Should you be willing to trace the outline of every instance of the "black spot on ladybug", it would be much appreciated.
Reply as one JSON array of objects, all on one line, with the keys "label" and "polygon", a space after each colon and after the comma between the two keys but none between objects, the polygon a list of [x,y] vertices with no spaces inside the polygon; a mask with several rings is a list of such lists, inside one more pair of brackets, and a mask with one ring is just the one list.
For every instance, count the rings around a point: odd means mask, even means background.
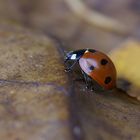
[{"label": "black spot on ladybug", "polygon": [[101,61],[101,65],[105,65],[109,62],[105,59],[102,59]]},{"label": "black spot on ladybug", "polygon": [[109,84],[111,81],[112,80],[111,77],[107,76],[109,77],[106,77],[104,82],[105,84]]},{"label": "black spot on ladybug", "polygon": [[94,66],[90,66],[89,68],[90,70],[94,70]]}]

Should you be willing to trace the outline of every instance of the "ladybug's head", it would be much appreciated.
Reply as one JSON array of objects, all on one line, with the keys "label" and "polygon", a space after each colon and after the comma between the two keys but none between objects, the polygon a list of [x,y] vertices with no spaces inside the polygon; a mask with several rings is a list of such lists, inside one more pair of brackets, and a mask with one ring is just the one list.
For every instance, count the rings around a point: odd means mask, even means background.
[{"label": "ladybug's head", "polygon": [[75,60],[76,58],[76,53],[75,55],[73,51],[71,51],[67,53],[66,52],[65,61],[70,60]]},{"label": "ladybug's head", "polygon": [[79,60],[83,55],[87,49],[83,49],[81,50],[71,51],[67,53],[66,52],[65,61],[70,60]]}]

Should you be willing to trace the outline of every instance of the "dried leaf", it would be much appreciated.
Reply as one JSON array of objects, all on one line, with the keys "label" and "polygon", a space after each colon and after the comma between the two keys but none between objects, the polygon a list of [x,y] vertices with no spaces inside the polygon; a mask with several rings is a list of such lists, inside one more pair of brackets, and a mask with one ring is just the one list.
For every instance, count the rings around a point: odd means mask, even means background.
[{"label": "dried leaf", "polygon": [[67,77],[65,76],[63,63],[62,65],[60,57],[56,48],[54,44],[50,39],[46,37],[41,35],[37,35],[30,32],[25,29],[18,26],[12,26],[9,24],[0,24],[0,65],[1,69],[0,74],[0,119],[0,139],[7,140],[23,139],[26,140],[56,140],[68,140],[72,139],[72,134],[69,123],[70,117],[69,106],[67,96],[68,93],[66,89]]}]

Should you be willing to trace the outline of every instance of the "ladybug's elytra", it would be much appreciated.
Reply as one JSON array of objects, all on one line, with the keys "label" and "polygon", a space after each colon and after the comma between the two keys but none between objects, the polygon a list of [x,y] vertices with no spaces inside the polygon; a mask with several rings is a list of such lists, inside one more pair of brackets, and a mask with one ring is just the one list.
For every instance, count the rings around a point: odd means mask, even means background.
[{"label": "ladybug's elytra", "polygon": [[70,60],[74,62],[71,66],[66,69],[66,71],[71,71],[72,69],[78,61],[81,70],[84,75],[85,80],[88,87],[88,80],[87,82],[88,77],[89,77],[95,81],[102,87],[107,90],[108,90],[112,89],[116,87],[116,71],[115,67],[113,63],[107,55],[103,53],[96,50],[90,49],[83,49],[81,50],[71,51],[67,53],[65,59],[65,63]]}]

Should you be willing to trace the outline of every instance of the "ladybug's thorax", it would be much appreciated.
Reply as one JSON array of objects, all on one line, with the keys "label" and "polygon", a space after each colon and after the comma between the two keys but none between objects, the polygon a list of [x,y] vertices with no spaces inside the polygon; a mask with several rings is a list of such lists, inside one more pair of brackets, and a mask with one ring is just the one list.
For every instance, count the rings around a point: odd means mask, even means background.
[{"label": "ladybug's thorax", "polygon": [[69,52],[67,55],[67,57],[71,60],[79,60],[83,55],[86,51],[88,49],[84,49],[82,50],[78,50]]}]

